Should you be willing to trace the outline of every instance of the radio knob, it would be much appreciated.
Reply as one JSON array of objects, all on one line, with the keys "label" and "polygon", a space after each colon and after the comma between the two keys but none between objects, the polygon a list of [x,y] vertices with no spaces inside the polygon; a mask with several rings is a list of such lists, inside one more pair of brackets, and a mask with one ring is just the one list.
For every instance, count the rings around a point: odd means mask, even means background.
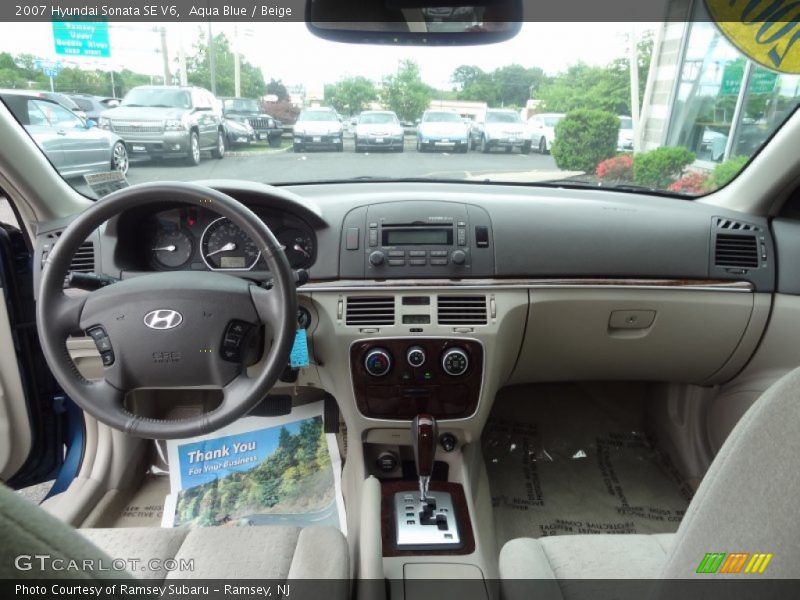
[{"label": "radio knob", "polygon": [[463,250],[454,250],[451,255],[451,260],[453,264],[457,265],[461,265],[465,264],[467,256]]},{"label": "radio knob", "polygon": [[372,252],[369,256],[369,262],[374,266],[379,266],[383,264],[385,259],[385,256],[383,252],[377,250]]},{"label": "radio knob", "polygon": [[381,377],[385,375],[390,371],[392,364],[391,356],[387,350],[383,348],[374,348],[367,353],[364,360],[364,365],[367,372],[374,377]]},{"label": "radio knob", "polygon": [[426,355],[425,351],[422,347],[418,346],[414,346],[409,348],[406,355],[407,361],[409,365],[415,368],[420,367],[425,363],[426,359]]},{"label": "radio knob", "polygon": [[458,347],[454,347],[445,351],[441,360],[443,369],[448,375],[456,377],[464,374],[469,367],[469,359],[466,351]]}]

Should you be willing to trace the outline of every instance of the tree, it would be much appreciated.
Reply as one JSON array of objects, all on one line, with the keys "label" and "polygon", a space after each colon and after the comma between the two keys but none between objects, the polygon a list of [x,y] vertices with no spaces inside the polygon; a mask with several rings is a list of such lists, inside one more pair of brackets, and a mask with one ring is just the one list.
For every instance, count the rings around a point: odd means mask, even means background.
[{"label": "tree", "polygon": [[512,64],[496,69],[492,74],[492,80],[500,105],[523,107],[531,96],[531,88],[535,89],[539,88],[546,78],[543,70],[537,67],[531,68],[526,68],[518,64]]},{"label": "tree", "polygon": [[420,117],[421,113],[430,106],[430,101],[433,95],[433,89],[422,81],[417,63],[408,59],[400,61],[396,73],[384,77],[381,98],[388,108],[396,113],[402,121],[412,121]]},{"label": "tree", "polygon": [[336,83],[325,86],[325,100],[339,112],[346,115],[355,115],[368,108],[370,103],[378,99],[377,90],[373,82],[362,76],[356,76],[343,79]]},{"label": "tree", "polygon": [[596,67],[578,63],[557,76],[550,82],[543,85],[538,95],[542,102],[542,111],[567,113],[577,109],[597,109],[617,114],[630,114],[629,78],[622,68]]},{"label": "tree", "polygon": [[[213,39],[215,55],[216,91],[217,96],[233,96],[235,92],[234,69],[234,56],[231,50],[230,43],[225,34],[217,34]],[[211,90],[209,47],[205,33],[201,30],[198,42],[194,45],[194,54],[186,59],[187,80],[190,84],[199,86]],[[242,58],[240,64],[241,93],[243,97],[258,98],[266,94],[267,88],[261,70]]]},{"label": "tree", "polygon": [[272,77],[266,85],[264,95],[276,95],[279,102],[289,101],[289,95],[286,87],[281,80],[276,80]]}]

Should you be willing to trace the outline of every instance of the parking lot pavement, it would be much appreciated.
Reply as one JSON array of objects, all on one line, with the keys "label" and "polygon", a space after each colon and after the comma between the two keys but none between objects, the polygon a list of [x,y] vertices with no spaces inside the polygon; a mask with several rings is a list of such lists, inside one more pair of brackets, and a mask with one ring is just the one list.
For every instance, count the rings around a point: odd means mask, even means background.
[{"label": "parking lot pavement", "polygon": [[413,138],[407,138],[404,152],[371,152],[355,154],[351,140],[345,140],[345,152],[317,151],[294,153],[291,149],[273,154],[229,157],[219,160],[205,158],[198,167],[187,166],[180,160],[132,164],[127,177],[131,184],[157,180],[171,180],[186,181],[202,179],[230,178],[271,183],[299,182],[313,180],[336,180],[363,177],[409,178],[414,177],[472,180],[491,179],[521,181],[541,180],[543,173],[548,178],[564,177],[572,173],[558,171],[552,156],[533,153],[526,155],[496,151],[487,155],[476,151],[463,154],[444,152],[418,153]]}]

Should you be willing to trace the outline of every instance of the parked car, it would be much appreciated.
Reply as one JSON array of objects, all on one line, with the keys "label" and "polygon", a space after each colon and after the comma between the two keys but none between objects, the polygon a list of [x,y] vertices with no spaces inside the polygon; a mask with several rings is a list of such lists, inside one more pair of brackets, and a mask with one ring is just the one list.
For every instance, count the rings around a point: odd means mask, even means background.
[{"label": "parked car", "polygon": [[466,153],[469,148],[469,127],[457,112],[451,110],[432,109],[425,111],[418,125],[416,147],[419,152],[435,149],[452,149],[458,152]]},{"label": "parked car", "polygon": [[226,148],[226,141],[222,118],[221,104],[205,89],[198,87],[138,86],[128,92],[119,106],[102,112],[98,126],[118,134],[124,139],[132,156],[147,156],[152,158],[183,157],[192,165],[199,165],[202,151],[210,151],[214,158],[223,158]]},{"label": "parked car", "polygon": [[283,127],[281,122],[263,111],[258,100],[250,98],[232,97],[221,97],[223,115],[225,119],[249,124],[254,132],[255,140],[266,140],[271,147],[276,147],[280,145],[283,132]]},{"label": "parked car", "polygon": [[127,148],[124,142],[118,135],[100,129],[91,121],[85,121],[55,101],[41,97],[38,93],[31,93],[14,90],[0,91],[0,98],[8,107],[63,177],[73,177],[96,172],[116,170],[124,174],[128,171],[129,164]]},{"label": "parked car", "polygon": [[633,151],[634,147],[634,135],[632,119],[630,116],[619,116],[620,125],[617,148],[618,151]]},{"label": "parked car", "polygon": [[249,145],[253,141],[257,139],[257,134],[249,122],[227,118],[223,118],[223,128],[225,132],[226,140],[226,144],[229,148],[235,146]]},{"label": "parked car", "polygon": [[101,113],[108,109],[118,106],[120,102],[119,98],[96,96],[88,94],[68,94],[67,97],[76,104],[79,109],[84,112],[87,119],[93,120],[98,123]]},{"label": "parked car", "polygon": [[550,152],[555,136],[555,128],[558,122],[566,116],[564,113],[541,113],[530,117],[527,122],[530,134],[532,147],[537,149],[542,154],[546,154]]},{"label": "parked car", "polygon": [[517,111],[509,109],[488,109],[484,114],[479,116],[470,131],[470,145],[473,150],[477,145],[483,153],[488,153],[494,148],[504,148],[506,152],[512,152],[515,148],[526,154],[530,153],[531,146],[531,140],[528,129]]},{"label": "parked car", "polygon": [[359,116],[355,127],[354,142],[356,152],[360,152],[370,148],[385,148],[400,152],[404,151],[404,131],[396,114],[391,111],[364,111]]},{"label": "parked car", "polygon": [[293,135],[293,150],[298,153],[306,149],[313,148],[321,149],[328,148],[339,152],[343,151],[343,127],[339,115],[334,109],[325,107],[305,108],[300,114],[294,126]]}]

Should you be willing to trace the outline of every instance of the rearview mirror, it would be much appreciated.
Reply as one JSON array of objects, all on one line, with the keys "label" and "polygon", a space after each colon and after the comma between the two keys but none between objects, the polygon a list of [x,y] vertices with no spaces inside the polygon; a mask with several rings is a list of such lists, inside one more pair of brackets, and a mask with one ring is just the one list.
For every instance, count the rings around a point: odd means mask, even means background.
[{"label": "rearview mirror", "polygon": [[514,37],[520,30],[522,18],[522,0],[377,0],[307,0],[305,20],[310,31],[319,37],[339,42],[360,43],[381,43],[413,45],[474,45],[500,42]]}]

